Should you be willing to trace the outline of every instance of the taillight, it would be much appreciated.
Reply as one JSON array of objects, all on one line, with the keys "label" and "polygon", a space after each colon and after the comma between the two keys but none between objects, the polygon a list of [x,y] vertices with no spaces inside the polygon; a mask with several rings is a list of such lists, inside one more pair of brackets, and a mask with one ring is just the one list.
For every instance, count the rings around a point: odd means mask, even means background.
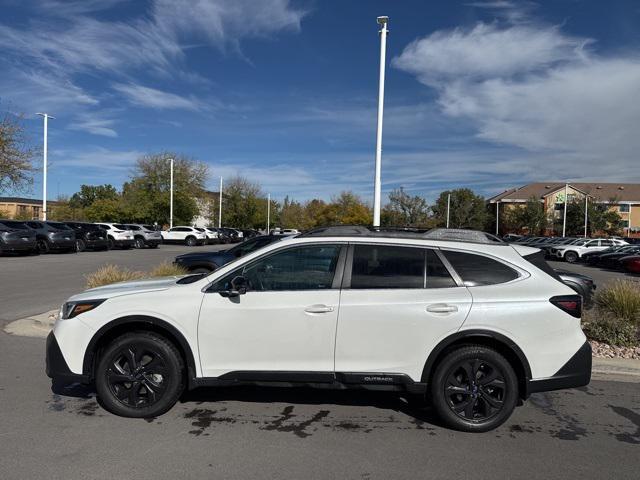
[{"label": "taillight", "polygon": [[557,307],[569,314],[577,318],[581,318],[582,304],[582,297],[579,295],[567,295],[565,296],[557,296],[550,298],[550,302]]}]

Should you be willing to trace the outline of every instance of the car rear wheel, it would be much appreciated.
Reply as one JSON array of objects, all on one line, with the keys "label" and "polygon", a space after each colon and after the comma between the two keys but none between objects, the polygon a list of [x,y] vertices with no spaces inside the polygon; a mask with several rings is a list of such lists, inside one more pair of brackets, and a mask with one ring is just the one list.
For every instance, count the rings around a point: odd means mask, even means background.
[{"label": "car rear wheel", "polygon": [[111,237],[109,237],[108,240],[108,249],[111,250],[115,248],[115,242],[113,238]]},{"label": "car rear wheel", "polygon": [[146,418],[158,416],[169,410],[177,401],[184,389],[185,368],[183,359],[173,343],[161,336],[151,332],[136,332],[122,335],[108,345],[100,357],[95,374],[96,389],[102,405],[110,412],[124,417]]},{"label": "car rear wheel", "polygon": [[191,236],[190,236],[185,239],[185,243],[186,245],[191,247],[196,245],[197,241],[195,237]]},{"label": "car rear wheel", "polygon": [[574,263],[578,260],[578,256],[577,253],[572,251],[569,251],[565,253],[565,260],[569,263]]},{"label": "car rear wheel", "polygon": [[495,350],[479,345],[472,345],[458,348],[449,352],[436,367],[430,391],[432,404],[440,418],[449,426],[458,430],[470,432],[484,432],[496,428],[508,419],[516,405],[518,397],[518,385],[517,378],[509,362]]},{"label": "car rear wheel", "polygon": [[86,250],[86,243],[85,241],[81,239],[77,239],[76,242],[76,251],[78,252],[82,252]]},{"label": "car rear wheel", "polygon": [[141,237],[137,237],[135,240],[134,245],[135,248],[141,249],[145,247],[146,245],[145,239]]}]

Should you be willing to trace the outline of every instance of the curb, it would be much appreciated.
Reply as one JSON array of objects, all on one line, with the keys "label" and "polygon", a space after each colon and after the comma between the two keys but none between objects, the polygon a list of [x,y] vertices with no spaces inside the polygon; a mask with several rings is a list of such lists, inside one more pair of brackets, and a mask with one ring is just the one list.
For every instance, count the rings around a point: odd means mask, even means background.
[{"label": "curb", "polygon": [[631,381],[640,381],[640,360],[619,358],[605,358],[593,357],[592,374],[601,378],[604,377],[614,376],[633,377],[627,379]]}]

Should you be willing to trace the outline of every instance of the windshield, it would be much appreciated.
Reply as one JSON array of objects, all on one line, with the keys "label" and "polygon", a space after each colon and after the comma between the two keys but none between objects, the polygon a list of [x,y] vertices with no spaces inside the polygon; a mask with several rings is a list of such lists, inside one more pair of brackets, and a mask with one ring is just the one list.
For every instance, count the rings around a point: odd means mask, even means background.
[{"label": "windshield", "polygon": [[136,225],[126,225],[126,228],[130,230],[141,230],[141,227]]},{"label": "windshield", "polygon": [[114,224],[114,227],[120,230],[127,230],[129,229],[126,225],[120,224]]}]

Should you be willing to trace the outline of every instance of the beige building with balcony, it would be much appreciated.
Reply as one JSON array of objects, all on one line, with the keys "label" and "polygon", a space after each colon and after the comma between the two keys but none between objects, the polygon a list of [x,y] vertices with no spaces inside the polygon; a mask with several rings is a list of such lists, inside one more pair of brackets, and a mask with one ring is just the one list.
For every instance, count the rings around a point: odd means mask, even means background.
[{"label": "beige building with balcony", "polygon": [[640,236],[640,184],[622,183],[561,183],[547,182],[545,183],[534,183],[507,190],[489,199],[488,202],[502,211],[524,205],[532,197],[539,199],[544,205],[545,210],[550,218],[558,219],[562,217],[565,200],[565,188],[567,193],[567,198],[569,202],[576,200],[609,204],[610,209],[616,211],[622,219],[625,236]]}]

